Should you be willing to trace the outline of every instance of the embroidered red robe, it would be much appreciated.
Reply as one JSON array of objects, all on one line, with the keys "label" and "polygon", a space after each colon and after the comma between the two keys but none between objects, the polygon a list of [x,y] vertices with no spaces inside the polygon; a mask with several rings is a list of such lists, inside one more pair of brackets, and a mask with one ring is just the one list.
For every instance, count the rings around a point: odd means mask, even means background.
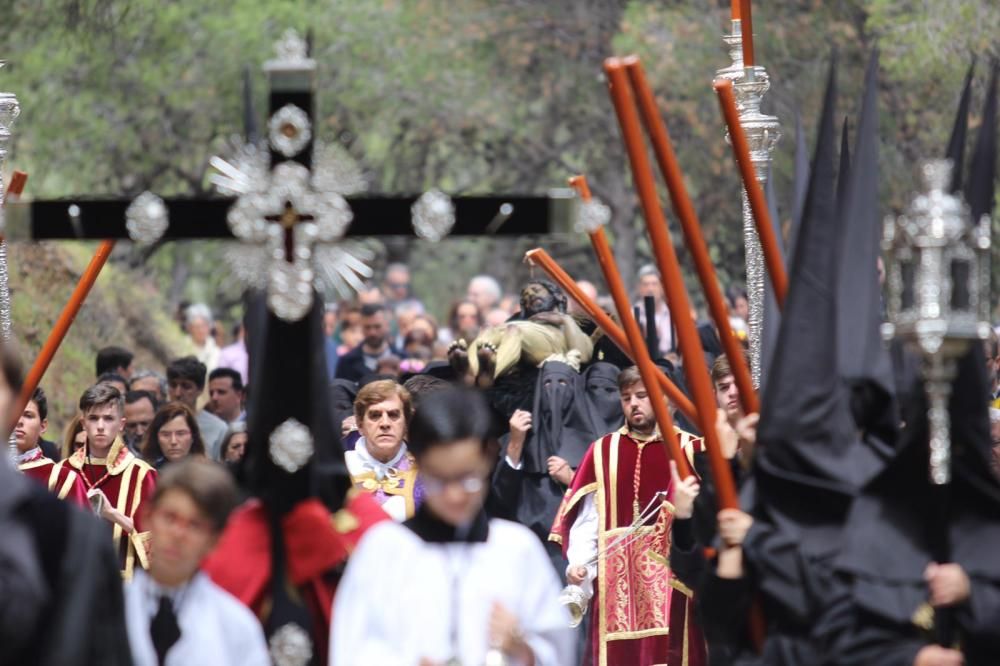
[{"label": "embroidered red robe", "polygon": [[148,555],[149,533],[143,527],[141,510],[144,503],[150,501],[155,490],[157,472],[149,464],[134,456],[119,436],[113,443],[106,458],[100,459],[86,456],[88,447],[81,447],[68,458],[58,463],[57,467],[72,469],[80,476],[88,492],[92,489],[101,489],[110,503],[120,512],[132,519],[135,530],[130,534],[124,534],[122,526],[105,521],[119,555],[119,563],[123,578],[127,580],[131,579],[137,561],[143,569],[148,569]]},{"label": "embroidered red robe", "polygon": [[79,506],[89,508],[89,503],[86,496],[86,489],[80,476],[71,469],[57,465],[54,461],[44,456],[40,448],[35,448],[36,454],[18,464],[18,470],[47,488],[51,492],[55,493],[59,499],[67,500]]},{"label": "embroidered red robe", "polygon": [[[565,553],[569,540],[569,534],[584,498],[593,492],[598,518],[598,551],[597,574],[589,607],[591,615],[589,652],[597,666],[625,664],[640,666],[663,664],[671,666],[701,666],[707,662],[704,638],[695,621],[691,592],[672,574],[669,565],[672,490],[670,481],[669,454],[658,434],[643,440],[622,429],[593,442],[582,461],[556,518],[550,539],[562,544]],[[658,515],[627,538],[622,537],[659,491],[667,492],[668,504]],[[701,440],[678,429],[675,433],[688,456],[701,449]]]}]

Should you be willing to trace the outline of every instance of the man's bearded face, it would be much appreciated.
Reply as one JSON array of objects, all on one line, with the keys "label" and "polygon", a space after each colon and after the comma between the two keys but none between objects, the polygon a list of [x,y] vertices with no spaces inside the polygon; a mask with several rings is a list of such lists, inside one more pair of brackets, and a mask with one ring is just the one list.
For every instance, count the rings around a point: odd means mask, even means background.
[{"label": "man's bearded face", "polygon": [[520,302],[522,311],[526,318],[542,312],[556,311],[558,307],[557,301],[553,294],[544,286],[538,283],[530,283],[522,289]]}]

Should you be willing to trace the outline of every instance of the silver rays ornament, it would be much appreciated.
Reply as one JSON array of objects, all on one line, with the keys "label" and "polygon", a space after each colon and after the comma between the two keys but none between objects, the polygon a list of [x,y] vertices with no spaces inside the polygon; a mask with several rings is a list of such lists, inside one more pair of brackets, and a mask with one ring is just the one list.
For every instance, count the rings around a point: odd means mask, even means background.
[{"label": "silver rays ornament", "polygon": [[354,216],[343,195],[354,193],[365,186],[363,175],[345,152],[316,143],[313,172],[295,163],[281,163],[270,173],[266,149],[234,141],[235,148],[229,160],[214,156],[210,163],[218,171],[211,179],[219,193],[239,197],[226,218],[234,234],[244,242],[226,251],[226,260],[242,285],[267,289],[269,307],[282,319],[293,322],[301,319],[312,305],[313,287],[321,291],[332,288],[346,298],[374,273],[366,263],[375,256],[362,242],[340,240]]}]

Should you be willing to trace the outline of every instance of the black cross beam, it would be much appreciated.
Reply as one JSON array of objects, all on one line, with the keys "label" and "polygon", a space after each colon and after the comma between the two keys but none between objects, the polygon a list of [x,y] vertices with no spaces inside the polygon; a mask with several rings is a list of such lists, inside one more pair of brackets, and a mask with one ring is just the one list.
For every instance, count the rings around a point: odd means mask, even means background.
[{"label": "black cross beam", "polygon": [[[513,194],[453,197],[456,220],[451,236],[505,236],[538,235],[571,232],[575,202],[571,190],[559,190],[547,196]],[[110,198],[42,200],[11,202],[6,205],[6,239],[11,240],[127,239],[126,210],[132,200]],[[235,198],[214,197],[210,198],[164,198],[170,221],[164,240],[206,239],[234,239],[225,217]],[[419,195],[360,195],[346,198],[355,214],[346,237],[377,236],[413,236],[410,208]]]},{"label": "black cross beam", "polygon": [[[132,201],[118,197],[84,197],[73,196],[55,200],[11,201],[6,206],[5,236],[11,240],[127,239],[126,210]],[[554,190],[547,195],[508,194],[454,197],[453,202],[456,221],[450,235],[462,237],[492,235],[505,236],[540,235],[572,231],[576,203],[571,190]],[[304,113],[310,128],[309,139],[291,155],[283,154],[268,140],[271,168],[283,161],[295,161],[312,170],[315,132],[315,62],[305,54],[279,50],[279,57],[265,64],[269,85],[268,118],[275,122],[278,132],[293,139],[297,131],[294,124],[274,121],[278,112],[287,106]],[[205,198],[188,197],[163,198],[170,222],[162,240],[201,239],[234,239],[225,218],[236,198],[214,196]],[[346,198],[353,212],[353,219],[345,236],[413,236],[411,207],[419,195],[359,195]],[[271,135],[269,125],[263,134]]]}]

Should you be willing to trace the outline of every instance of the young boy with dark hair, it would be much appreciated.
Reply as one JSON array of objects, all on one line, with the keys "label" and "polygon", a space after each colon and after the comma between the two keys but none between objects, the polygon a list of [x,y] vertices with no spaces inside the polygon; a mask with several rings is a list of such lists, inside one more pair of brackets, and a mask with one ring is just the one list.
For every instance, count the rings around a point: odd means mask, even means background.
[{"label": "young boy with dark hair", "polygon": [[84,507],[88,506],[86,489],[80,476],[70,468],[58,466],[55,462],[44,454],[40,446],[41,437],[47,429],[47,398],[42,388],[38,386],[17,421],[14,432],[18,451],[17,464],[18,470],[46,487],[61,499],[66,499]]}]

